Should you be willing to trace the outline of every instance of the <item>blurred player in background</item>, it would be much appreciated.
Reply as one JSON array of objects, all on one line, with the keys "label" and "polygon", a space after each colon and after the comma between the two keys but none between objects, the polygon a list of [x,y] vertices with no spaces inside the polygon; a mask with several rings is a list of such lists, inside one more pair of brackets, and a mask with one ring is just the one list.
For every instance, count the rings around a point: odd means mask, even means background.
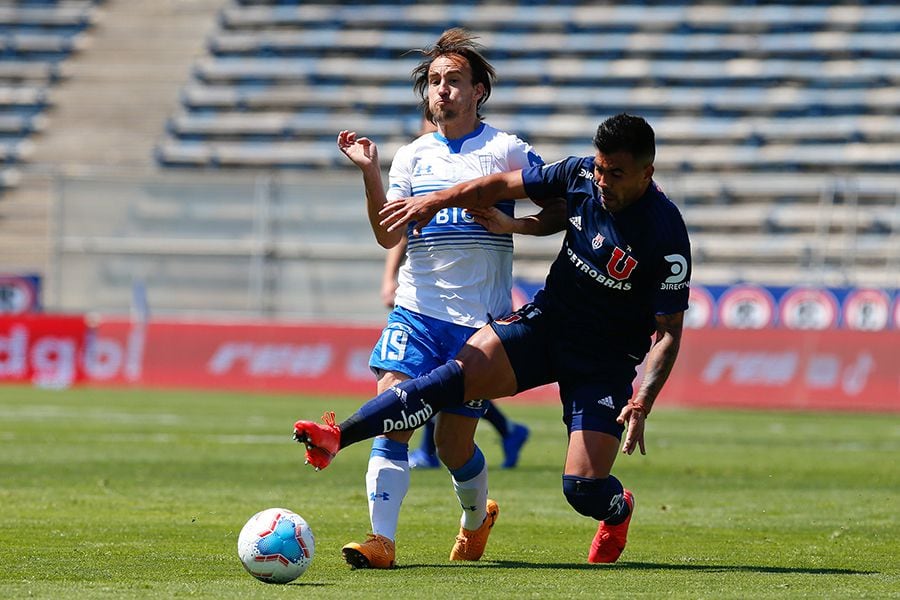
[{"label": "blurred player in background", "polygon": [[[466,339],[495,316],[510,311],[512,278],[512,233],[546,235],[563,229],[565,221],[563,204],[555,200],[537,215],[512,219],[514,202],[509,201],[479,215],[490,220],[493,210],[505,211],[509,219],[492,219],[498,226],[490,232],[462,209],[448,207],[420,226],[421,233],[407,239],[407,260],[400,269],[394,308],[368,363],[377,376],[379,394],[392,389],[402,381],[422,375],[455,356]],[[343,153],[362,171],[370,222],[379,245],[391,249],[404,238],[403,230],[388,231],[379,224],[379,212],[389,200],[436,191],[489,173],[516,170],[543,162],[530,145],[483,122],[479,110],[489,96],[495,75],[468,31],[454,28],[443,33],[433,47],[422,51],[424,59],[413,72],[415,89],[422,99],[423,112],[437,129],[399,149],[392,162],[387,194],[383,186],[376,144],[355,132],[341,131],[336,142]],[[473,441],[478,420],[484,413],[483,401],[475,399],[440,413],[435,431],[437,454],[450,471],[455,491],[463,509],[460,531],[450,555],[450,560],[479,560],[500,509],[487,496],[487,471],[483,454]],[[384,430],[373,444],[366,477],[372,532],[364,543],[349,543],[341,550],[346,561],[357,568],[391,568],[395,561],[395,539],[401,504],[409,488],[408,442],[413,429]]]},{"label": "blurred player in background", "polygon": [[[644,423],[677,358],[688,299],[690,276],[690,243],[681,213],[652,180],[656,136],[643,118],[621,113],[602,122],[594,137],[595,154],[513,172],[493,174],[440,191],[387,203],[381,222],[389,231],[407,223],[427,223],[435,212],[447,206],[463,206],[475,212],[503,199],[565,197],[569,219],[564,244],[535,300],[507,317],[487,324],[468,340],[455,359],[421,377],[401,383],[370,401],[338,426],[329,412],[324,425],[304,420],[295,423],[295,438],[307,444],[307,459],[318,468],[325,467],[340,448],[393,428],[418,426],[433,412],[476,398],[501,398],[557,380],[569,439],[561,487],[573,509],[600,522],[588,553],[588,562],[614,563],[624,549],[635,498],[611,473],[625,426],[628,430],[621,451],[630,455],[637,446],[644,454]],[[646,354],[647,362],[640,390],[633,395],[632,383]],[[492,218],[508,218],[493,212]]]},{"label": "blurred player in background", "polygon": [[[510,421],[493,401],[484,400],[485,411],[484,418],[494,427],[500,436],[504,455],[503,468],[514,468],[518,462],[521,450],[529,436],[529,428],[523,424]],[[385,260],[381,291],[381,298],[387,308],[394,309],[394,300],[398,284],[398,273],[406,251],[406,238],[405,235],[399,244],[389,250]],[[435,418],[431,418],[423,428],[420,447],[409,453],[409,467],[419,469],[436,468],[440,465],[434,440]],[[429,129],[423,127],[423,133],[436,130],[433,126]]]}]

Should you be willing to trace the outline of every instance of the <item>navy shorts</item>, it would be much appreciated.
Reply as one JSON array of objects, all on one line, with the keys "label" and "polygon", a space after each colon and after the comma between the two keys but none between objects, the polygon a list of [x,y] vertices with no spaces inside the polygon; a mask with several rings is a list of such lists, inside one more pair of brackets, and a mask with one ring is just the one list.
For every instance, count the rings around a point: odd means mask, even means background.
[{"label": "navy shorts", "polygon": [[[392,371],[403,373],[412,378],[423,375],[453,359],[467,340],[478,329],[456,324],[420,314],[397,306],[389,315],[387,324],[370,357],[369,364],[371,370],[377,374],[384,371]],[[472,400],[463,405],[443,408],[445,412],[476,418],[482,417],[487,410],[483,400]]]},{"label": "navy shorts", "polygon": [[583,332],[562,330],[547,313],[533,304],[528,304],[508,316],[491,323],[491,327],[501,340],[517,379],[517,393],[549,383],[558,382],[563,410],[563,420],[570,432],[580,430],[599,431],[621,438],[624,427],[616,422],[617,417],[633,393],[632,383],[636,375],[637,362],[623,353],[620,359],[598,350],[604,347],[604,340],[584,340]]}]

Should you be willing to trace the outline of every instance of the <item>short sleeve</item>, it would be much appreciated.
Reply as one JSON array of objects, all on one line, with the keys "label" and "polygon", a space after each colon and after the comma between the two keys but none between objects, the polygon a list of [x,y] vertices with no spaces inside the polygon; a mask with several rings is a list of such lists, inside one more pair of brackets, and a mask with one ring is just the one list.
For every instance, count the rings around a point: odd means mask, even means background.
[{"label": "short sleeve", "polygon": [[526,194],[533,199],[540,199],[566,196],[573,168],[577,168],[582,159],[570,157],[550,164],[530,167],[524,170],[522,176]]},{"label": "short sleeve", "polygon": [[655,314],[661,315],[678,313],[687,310],[692,269],[690,244],[685,224],[679,212],[675,209],[674,215],[676,222],[672,223],[668,238],[662,248],[657,279],[657,292],[654,305]]},{"label": "short sleeve", "polygon": [[529,168],[535,166],[543,165],[544,161],[531,145],[527,143],[515,136],[510,135],[510,142],[506,158],[509,171]]},{"label": "short sleeve", "polygon": [[414,155],[411,146],[407,145],[400,148],[396,153],[389,172],[388,187],[386,194],[387,200],[395,200],[412,196],[412,174],[414,167],[413,161]]}]

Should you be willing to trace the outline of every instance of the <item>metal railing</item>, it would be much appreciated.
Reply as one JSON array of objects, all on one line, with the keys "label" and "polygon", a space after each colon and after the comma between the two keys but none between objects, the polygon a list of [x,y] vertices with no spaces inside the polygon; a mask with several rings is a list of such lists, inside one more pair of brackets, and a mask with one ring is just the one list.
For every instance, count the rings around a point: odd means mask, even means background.
[{"label": "metal railing", "polygon": [[[145,288],[150,309],[155,314],[263,317],[364,321],[381,320],[385,312],[378,295],[385,252],[375,243],[366,218],[362,185],[356,174],[325,175],[317,174],[202,175],[187,174],[138,177],[57,177],[50,293],[44,304],[52,310],[75,311],[128,312],[135,284]],[[751,233],[746,240],[769,240],[770,248],[785,247],[781,256],[755,262],[753,246],[743,249],[740,234],[717,236],[701,232],[692,234],[696,251],[693,280],[702,283],[748,280],[778,285],[785,282],[894,288],[900,284],[900,182],[880,181],[873,188],[885,199],[878,208],[889,211],[888,231],[866,237],[875,240],[874,258],[863,259],[862,239],[853,220],[840,221],[833,216],[838,191],[851,213],[870,209],[861,203],[856,179],[823,177],[812,190],[807,182],[797,188],[807,198],[818,193],[819,211],[811,232],[799,245],[785,244],[791,233],[777,234]],[[516,238],[516,272],[527,279],[542,279],[560,247],[560,238]],[[660,175],[676,202],[704,210],[693,189],[716,190],[729,182],[688,182],[682,177]],[[808,255],[792,257],[794,247],[807,247]]]}]

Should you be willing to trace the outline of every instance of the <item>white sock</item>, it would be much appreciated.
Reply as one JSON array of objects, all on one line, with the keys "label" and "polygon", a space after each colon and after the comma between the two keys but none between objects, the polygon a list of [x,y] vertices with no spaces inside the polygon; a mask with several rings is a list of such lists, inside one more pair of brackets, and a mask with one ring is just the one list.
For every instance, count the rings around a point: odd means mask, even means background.
[{"label": "white sock", "polygon": [[[373,533],[395,540],[401,505],[410,486],[410,473],[406,445],[383,438],[377,438],[370,457],[366,477],[366,484],[370,518]],[[383,440],[403,447],[402,454],[397,447],[387,451],[376,446]],[[382,441],[381,446],[386,445]]]},{"label": "white sock", "polygon": [[481,526],[486,516],[486,504],[488,496],[488,477],[486,463],[480,449],[476,446],[473,456],[467,463],[458,469],[451,471],[451,476],[456,494],[463,509],[460,523],[463,528],[469,530],[476,530]]}]

